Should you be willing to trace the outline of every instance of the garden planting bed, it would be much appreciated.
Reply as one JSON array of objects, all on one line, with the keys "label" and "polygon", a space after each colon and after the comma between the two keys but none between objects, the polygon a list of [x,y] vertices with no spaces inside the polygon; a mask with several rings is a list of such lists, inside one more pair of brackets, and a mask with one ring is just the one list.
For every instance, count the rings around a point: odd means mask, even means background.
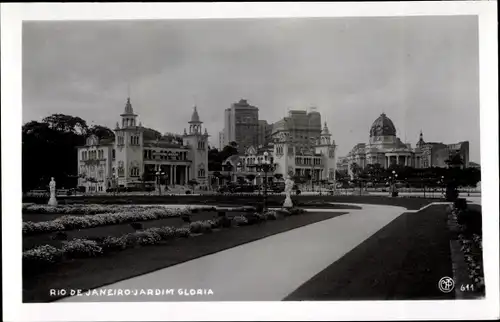
[{"label": "garden planting bed", "polygon": [[[179,228],[189,226],[189,224],[179,217],[172,217],[158,220],[139,220],[134,222],[133,224],[129,223],[110,225],[83,229],[69,230],[65,230],[64,233],[67,237],[63,239],[58,239],[59,232],[44,233],[23,237],[23,251],[33,248],[39,245],[50,245],[56,247],[61,247],[63,240],[82,239],[100,239],[108,236],[113,237],[118,237],[125,234],[134,232],[139,229],[132,227],[139,223],[143,230],[155,227],[161,227],[166,226]],[[203,221],[213,219],[217,214],[216,212],[203,211],[189,215],[190,216],[191,221]],[[244,212],[226,212],[226,215],[231,218],[240,215],[244,215]],[[44,217],[49,215],[40,215]]]},{"label": "garden planting bed", "polygon": [[[246,205],[255,206],[263,200],[263,196],[243,195],[212,195],[208,194],[201,196],[184,195],[172,196],[128,196],[128,197],[108,195],[94,196],[75,196],[58,198],[61,204],[98,204],[108,206],[132,204],[177,204],[184,205],[188,204],[209,205]],[[398,197],[378,196],[357,196],[305,195],[293,195],[292,200],[296,206],[303,207],[303,202],[314,201],[344,203],[351,203],[389,205],[405,207],[409,210],[417,210],[431,203],[440,201],[440,199],[407,197],[403,196]],[[280,207],[283,203],[285,197],[282,195],[268,195],[267,202],[268,207]],[[32,201],[45,203],[49,200],[44,199]]]},{"label": "garden planting bed", "polygon": [[[55,263],[44,269],[27,271],[23,271],[23,302],[50,302],[58,299],[49,295],[49,289],[75,289],[88,290],[170,266],[266,237],[344,214],[340,212],[331,213],[319,212],[302,213],[298,212],[286,215],[274,214],[261,221],[252,223],[250,219],[256,215],[236,216],[232,218],[230,227],[216,225],[214,221],[203,222],[192,223],[189,229],[166,228],[171,238],[150,239],[147,232],[138,232],[141,244],[115,251],[108,251],[103,254],[98,252],[95,244],[91,247],[95,253],[89,258],[80,258],[76,257]],[[165,228],[158,229],[158,233],[165,232]]]},{"label": "garden planting bed", "polygon": [[482,213],[480,205],[469,204],[467,205],[464,199],[458,201],[450,205],[448,211],[449,215],[448,220],[448,225],[452,235],[450,246],[452,252],[453,268],[453,277],[455,281],[455,293],[457,299],[474,299],[484,297],[485,293],[484,273],[483,268],[482,233]]}]

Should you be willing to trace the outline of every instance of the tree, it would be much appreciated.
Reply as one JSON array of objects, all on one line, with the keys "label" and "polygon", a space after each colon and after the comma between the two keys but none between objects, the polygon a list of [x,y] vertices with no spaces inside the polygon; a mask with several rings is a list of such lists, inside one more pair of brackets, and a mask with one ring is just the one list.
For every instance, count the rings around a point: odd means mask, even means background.
[{"label": "tree", "polygon": [[188,182],[188,184],[194,192],[194,190],[196,185],[198,185],[198,184],[197,180],[193,179],[190,179]]},{"label": "tree", "polygon": [[58,131],[65,132],[70,132],[74,134],[86,135],[88,128],[86,121],[78,117],[62,114],[53,114],[43,119],[43,123],[48,124],[50,128]]},{"label": "tree", "polygon": [[357,163],[355,162],[350,165],[350,169],[353,174],[353,176],[355,179],[358,175],[361,169]]},{"label": "tree", "polygon": [[461,167],[464,163],[461,156],[459,156],[461,155],[456,153],[456,154],[451,155],[445,162],[448,166],[448,167],[453,168]]},{"label": "tree", "polygon": [[34,121],[29,122],[23,125],[22,130],[22,179],[23,191],[26,191],[37,188],[44,188],[52,176],[54,177],[59,186],[70,187],[75,187],[77,183],[78,168],[77,159],[77,151],[76,147],[84,144],[88,128],[85,121],[80,118],[61,114],[55,114],[48,117],[44,118],[42,122]]},{"label": "tree", "polygon": [[275,174],[274,175],[275,179],[277,180],[281,180],[283,177],[283,175],[279,173]]},{"label": "tree", "polygon": [[89,135],[91,134],[95,135],[100,139],[114,139],[115,137],[115,135],[113,131],[107,127],[99,125],[95,125],[88,129],[88,133]]}]

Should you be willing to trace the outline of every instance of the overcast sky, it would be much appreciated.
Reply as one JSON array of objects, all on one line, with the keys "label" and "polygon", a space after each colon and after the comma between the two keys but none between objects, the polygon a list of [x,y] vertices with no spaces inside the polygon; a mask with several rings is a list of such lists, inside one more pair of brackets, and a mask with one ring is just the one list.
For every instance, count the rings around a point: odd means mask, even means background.
[{"label": "overcast sky", "polygon": [[218,133],[223,127],[223,111],[242,97],[259,108],[259,118],[274,122],[286,115],[288,109],[304,109],[315,105],[327,122],[342,155],[346,154],[356,143],[367,142],[371,123],[383,112],[392,119],[402,140],[415,144],[422,129],[425,140],[452,143],[470,140],[470,161],[479,161],[479,114],[478,35],[477,20],[474,16],[448,17],[285,19],[131,21],[102,22],[31,22],[23,24],[23,122],[38,120],[55,112],[83,117],[88,122],[114,127],[124,107],[129,85],[133,107],[143,125],[165,132],[183,132],[195,103],[215,146]]}]

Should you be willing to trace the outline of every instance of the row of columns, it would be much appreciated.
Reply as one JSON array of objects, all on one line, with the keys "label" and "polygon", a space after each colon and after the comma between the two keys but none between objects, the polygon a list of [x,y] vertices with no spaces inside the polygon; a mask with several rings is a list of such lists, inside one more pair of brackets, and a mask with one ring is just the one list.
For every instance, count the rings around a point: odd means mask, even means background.
[{"label": "row of columns", "polygon": [[180,167],[184,167],[184,174],[182,182],[179,183],[182,185],[186,185],[189,180],[190,180],[189,175],[190,166],[184,165],[167,165],[170,169],[168,175],[168,185],[172,185],[177,184],[177,175],[178,173],[177,168]]},{"label": "row of columns", "polygon": [[[396,164],[400,165],[411,166],[411,156],[401,155],[391,155],[387,156],[386,154],[385,159],[386,159],[385,163],[385,167],[388,168],[392,163],[393,165],[392,159],[393,161],[395,157]],[[401,161],[401,158],[403,158],[403,162],[399,162]]]},{"label": "row of columns", "polygon": [[[323,177],[323,173],[324,169],[316,168],[312,169],[312,167],[309,172],[311,173],[312,179],[317,180],[319,179],[320,181]],[[306,175],[308,169],[300,168],[299,167],[297,173],[299,176],[303,176]],[[316,175],[312,175],[313,169]]]}]

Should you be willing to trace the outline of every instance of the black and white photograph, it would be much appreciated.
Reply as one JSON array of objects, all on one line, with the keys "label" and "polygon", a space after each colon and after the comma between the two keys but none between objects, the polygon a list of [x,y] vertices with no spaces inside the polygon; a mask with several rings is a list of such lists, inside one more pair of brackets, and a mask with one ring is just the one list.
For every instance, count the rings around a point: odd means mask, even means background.
[{"label": "black and white photograph", "polygon": [[[495,41],[496,2],[450,1],[432,7],[432,3],[411,3],[403,10],[391,3],[353,5],[361,14],[342,14],[348,3],[323,3],[324,15],[311,3],[312,15],[286,15],[286,8],[275,3],[276,16],[266,15],[273,7],[255,3],[237,5],[222,15],[224,4],[199,4],[200,18],[190,11],[196,4],[163,5],[164,17],[142,4],[79,4],[44,4],[16,5],[16,38],[5,31],[6,6],[2,5],[2,76],[14,68],[3,61],[15,55],[19,69],[10,86],[17,88],[4,100],[6,77],[2,77],[2,163],[5,175],[12,162],[18,167],[2,180],[3,189],[16,190],[3,213],[4,246],[14,239],[20,245],[10,249],[20,283],[11,285],[20,301],[17,306],[32,304],[67,310],[64,314],[23,315],[23,320],[69,321],[89,316],[82,303],[121,305],[122,310],[146,303],[160,305],[218,305],[216,311],[245,312],[254,319],[270,318],[263,305],[323,305],[323,319],[345,302],[343,317],[366,319],[361,305],[398,305],[398,311],[429,302],[442,309],[441,318],[459,314],[444,309],[445,305],[476,308],[477,318],[498,317],[498,99],[496,42],[485,52],[485,39]],[[181,306],[170,316],[164,306],[162,319],[186,319]],[[116,319],[131,319],[141,315],[137,312],[127,315],[115,308]],[[388,14],[367,13],[369,8],[386,8]],[[385,319],[413,317],[391,313]],[[198,312],[194,319],[212,319]],[[3,116],[8,108],[16,120]],[[94,319],[111,320],[112,313]],[[495,9],[493,22],[487,9]],[[4,132],[4,124],[17,133]],[[142,319],[156,319],[148,312]],[[65,17],[65,9],[77,12]],[[316,312],[301,318],[319,317]],[[6,54],[5,46],[16,47]]]}]

